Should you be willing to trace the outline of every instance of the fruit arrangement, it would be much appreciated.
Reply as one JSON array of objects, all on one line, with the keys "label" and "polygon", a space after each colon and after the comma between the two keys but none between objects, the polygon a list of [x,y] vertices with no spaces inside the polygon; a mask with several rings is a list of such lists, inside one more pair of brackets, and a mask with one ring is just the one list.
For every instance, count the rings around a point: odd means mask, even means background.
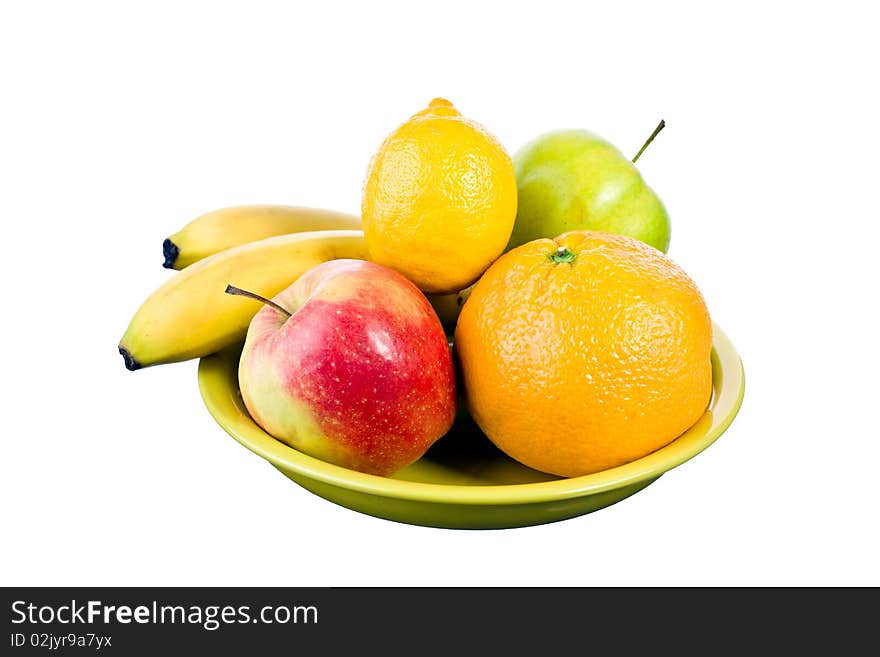
[{"label": "fruit arrangement", "polygon": [[239,344],[238,387],[249,416],[272,437],[307,455],[362,473],[391,477],[419,459],[465,417],[501,451],[531,469],[558,477],[578,477],[629,463],[670,444],[704,415],[712,393],[713,326],[704,300],[693,280],[667,256],[671,225],[664,205],[640,175],[633,162],[599,136],[583,131],[557,131],[538,137],[511,157],[493,134],[440,98],[392,131],[371,159],[362,191],[361,217],[310,208],[268,205],[229,208],[203,214],[163,242],[164,266],[178,270],[139,307],[119,343],[127,369],[204,357]]}]

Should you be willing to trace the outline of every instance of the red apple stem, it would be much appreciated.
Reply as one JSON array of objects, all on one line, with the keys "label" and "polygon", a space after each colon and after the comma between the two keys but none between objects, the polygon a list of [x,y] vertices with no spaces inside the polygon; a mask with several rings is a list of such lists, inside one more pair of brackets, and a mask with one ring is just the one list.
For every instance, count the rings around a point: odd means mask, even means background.
[{"label": "red apple stem", "polygon": [[632,160],[633,163],[636,163],[638,159],[659,133],[665,126],[665,122],[662,118],[657,126],[648,138],[641,147],[638,152]]},{"label": "red apple stem", "polygon": [[227,285],[225,292],[226,294],[241,296],[259,301],[279,311],[289,318],[291,314],[289,311],[273,301],[252,292],[238,288],[232,285]]}]

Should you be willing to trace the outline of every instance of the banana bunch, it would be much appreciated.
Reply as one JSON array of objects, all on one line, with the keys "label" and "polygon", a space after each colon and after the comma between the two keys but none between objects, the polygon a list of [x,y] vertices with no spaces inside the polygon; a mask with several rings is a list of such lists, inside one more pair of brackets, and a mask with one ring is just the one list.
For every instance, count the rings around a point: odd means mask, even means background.
[{"label": "banana bunch", "polygon": [[[127,368],[133,370],[153,365],[203,357],[244,339],[250,322],[262,305],[252,298],[225,294],[227,286],[232,285],[269,299],[281,292],[308,270],[325,261],[343,258],[368,259],[359,217],[329,210],[288,206],[256,205],[226,208],[203,214],[163,242],[164,266],[178,271],[145,300],[133,317],[118,346]],[[427,295],[448,334],[452,334],[461,308],[469,293],[469,289],[457,294]]]},{"label": "banana bunch", "polygon": [[361,230],[360,217],[330,210],[292,206],[268,205],[253,205],[225,208],[199,216],[163,242],[164,267],[181,270],[198,261],[214,254],[238,245],[278,235],[336,229]]},{"label": "banana bunch", "polygon": [[201,216],[167,239],[163,245],[166,267],[180,269],[148,298],[136,312],[118,345],[128,370],[205,356],[244,339],[250,321],[262,305],[256,300],[224,293],[228,285],[238,286],[267,298],[275,296],[311,268],[325,261],[342,258],[367,259],[366,249],[358,217],[330,211],[282,206],[244,206],[214,211]]}]

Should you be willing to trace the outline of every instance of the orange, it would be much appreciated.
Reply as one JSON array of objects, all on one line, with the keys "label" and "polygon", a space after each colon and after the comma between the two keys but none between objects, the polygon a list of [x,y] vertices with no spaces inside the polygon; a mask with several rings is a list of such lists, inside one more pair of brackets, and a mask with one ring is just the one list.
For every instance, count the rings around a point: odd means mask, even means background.
[{"label": "orange", "polygon": [[539,239],[520,246],[498,259],[479,280],[461,311],[453,344],[461,367],[466,401],[475,421],[500,450],[531,468],[562,476],[577,476],[620,465],[645,455],[669,443],[698,420],[710,402],[712,329],[709,313],[701,293],[684,271],[660,251],[629,237],[590,231],[571,231],[553,240]]},{"label": "orange", "polygon": [[503,251],[512,232],[517,206],[517,188],[512,160],[501,144],[481,125],[462,116],[449,101],[437,98],[387,137],[371,161],[362,194],[362,222],[370,260],[394,269],[406,276],[425,292],[438,293],[457,292],[474,282]]}]

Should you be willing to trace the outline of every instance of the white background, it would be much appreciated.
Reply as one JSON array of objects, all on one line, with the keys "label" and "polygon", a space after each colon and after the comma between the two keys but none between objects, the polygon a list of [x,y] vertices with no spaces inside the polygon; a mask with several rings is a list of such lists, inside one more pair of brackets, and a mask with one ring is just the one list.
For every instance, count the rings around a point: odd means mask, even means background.
[{"label": "white background", "polygon": [[[11,585],[878,585],[878,321],[878,124],[876,27],[863,3],[737,3],[723,10],[706,3],[487,3],[446,1],[431,3],[141,3],[4,2],[0,13],[0,201],[4,308],[0,582]],[[386,133],[437,96],[444,96],[495,133],[511,152],[541,132],[563,127],[590,128],[632,154],[662,116],[668,126],[638,163],[666,204],[674,221],[670,254],[701,286],[712,313],[742,354],[747,376],[746,400],[734,425],[712,447],[633,497],[594,514],[546,526],[500,531],[449,531],[396,524],[345,510],[304,491],[224,434],[199,401],[195,361],[128,373],[115,347],[135,308],[170,273],[161,268],[161,240],[201,212],[233,204],[263,202],[321,206],[357,212],[367,161]]]}]

